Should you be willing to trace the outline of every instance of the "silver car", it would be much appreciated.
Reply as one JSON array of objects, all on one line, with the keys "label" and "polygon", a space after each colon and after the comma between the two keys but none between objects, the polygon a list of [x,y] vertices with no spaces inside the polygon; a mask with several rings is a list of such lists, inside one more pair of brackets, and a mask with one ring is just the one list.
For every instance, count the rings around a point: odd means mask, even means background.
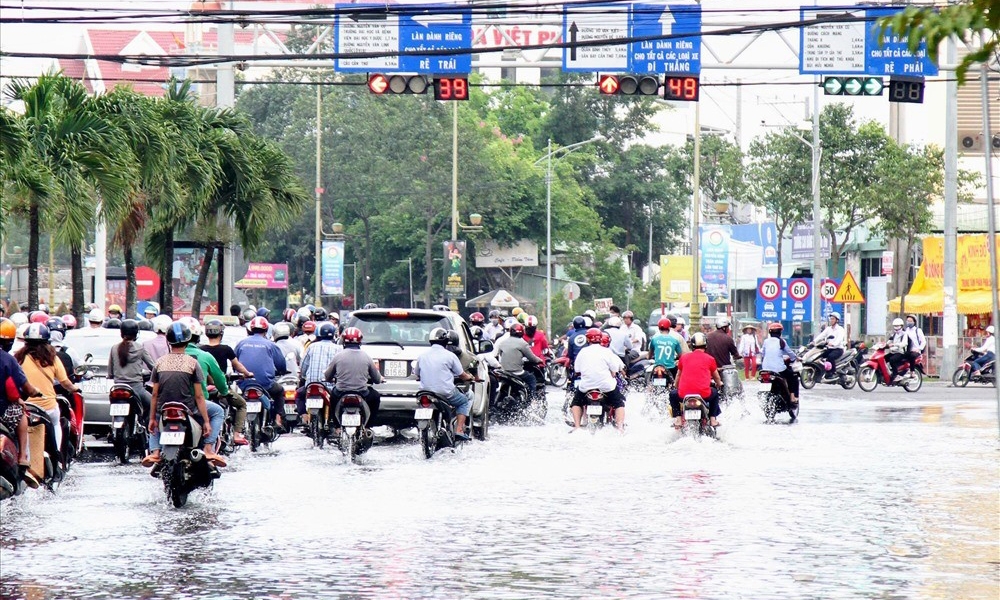
[{"label": "silver car", "polygon": [[381,396],[380,410],[372,425],[386,425],[398,429],[415,427],[414,412],[417,407],[416,394],[422,387],[413,374],[417,358],[430,348],[429,335],[434,328],[440,327],[459,332],[461,354],[460,360],[464,367],[476,374],[482,382],[473,383],[472,425],[478,429],[489,419],[489,379],[488,366],[474,356],[481,351],[489,351],[475,344],[465,320],[456,312],[421,309],[370,309],[354,311],[347,326],[359,328],[363,335],[362,349],[375,361],[384,379],[384,383],[374,386]]}]

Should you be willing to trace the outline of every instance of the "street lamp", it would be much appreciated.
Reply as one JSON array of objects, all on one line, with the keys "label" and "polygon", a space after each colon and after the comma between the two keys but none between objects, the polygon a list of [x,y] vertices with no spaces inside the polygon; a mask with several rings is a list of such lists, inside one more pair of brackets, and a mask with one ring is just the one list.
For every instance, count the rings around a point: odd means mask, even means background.
[{"label": "street lamp", "polygon": [[605,136],[599,133],[590,139],[565,146],[552,150],[552,139],[548,138],[546,155],[537,160],[532,164],[537,165],[544,160],[547,161],[546,184],[546,312],[546,326],[548,339],[552,339],[551,308],[551,281],[552,275],[551,252],[551,196],[552,174],[552,163],[553,155],[558,152],[568,153],[587,144],[604,140]]},{"label": "street lamp", "polygon": [[412,263],[412,258],[408,257],[407,259],[403,260],[396,260],[397,263],[408,263],[409,279],[409,307],[414,308],[413,284]]}]

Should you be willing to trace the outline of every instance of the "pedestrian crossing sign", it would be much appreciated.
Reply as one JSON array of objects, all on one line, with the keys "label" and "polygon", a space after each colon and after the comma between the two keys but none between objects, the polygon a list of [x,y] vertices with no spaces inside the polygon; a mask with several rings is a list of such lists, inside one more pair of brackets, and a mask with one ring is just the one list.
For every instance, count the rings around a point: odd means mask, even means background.
[{"label": "pedestrian crossing sign", "polygon": [[832,298],[832,302],[837,303],[856,303],[858,304],[865,303],[865,299],[856,280],[851,272],[847,271],[837,291],[836,295]]}]

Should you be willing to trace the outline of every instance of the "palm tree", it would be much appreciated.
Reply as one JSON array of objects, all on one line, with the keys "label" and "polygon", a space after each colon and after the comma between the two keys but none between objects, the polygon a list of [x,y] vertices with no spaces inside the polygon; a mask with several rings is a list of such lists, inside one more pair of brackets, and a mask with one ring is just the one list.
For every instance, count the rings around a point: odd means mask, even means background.
[{"label": "palm tree", "polygon": [[5,217],[13,207],[4,205],[3,198],[8,197],[15,198],[25,198],[33,194],[44,199],[53,199],[57,194],[50,172],[39,161],[30,142],[22,118],[6,108],[0,108],[0,244],[5,237]]}]

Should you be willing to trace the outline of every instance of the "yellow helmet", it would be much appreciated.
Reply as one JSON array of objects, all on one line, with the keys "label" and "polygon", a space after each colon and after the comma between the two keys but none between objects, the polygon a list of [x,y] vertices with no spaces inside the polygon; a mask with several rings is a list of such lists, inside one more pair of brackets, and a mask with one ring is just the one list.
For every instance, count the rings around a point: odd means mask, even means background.
[{"label": "yellow helmet", "polygon": [[512,316],[516,317],[525,311],[519,307],[515,307],[511,312]]}]

